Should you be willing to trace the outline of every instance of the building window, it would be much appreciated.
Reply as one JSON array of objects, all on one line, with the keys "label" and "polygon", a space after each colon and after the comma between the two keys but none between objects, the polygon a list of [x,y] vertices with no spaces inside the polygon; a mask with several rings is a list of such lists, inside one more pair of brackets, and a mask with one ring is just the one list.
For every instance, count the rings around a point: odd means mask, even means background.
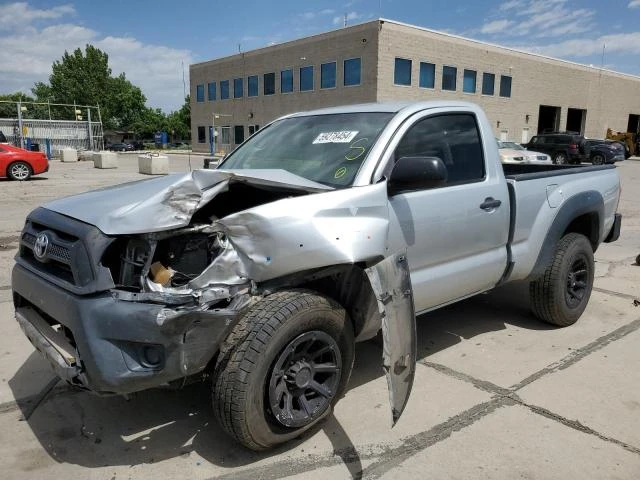
[{"label": "building window", "polygon": [[336,85],[336,62],[321,64],[321,89],[330,88],[334,88]]},{"label": "building window", "polygon": [[312,91],[314,88],[314,77],[313,79],[314,71],[314,66],[304,66],[306,67],[301,67],[299,71],[300,73],[299,87],[300,91]]},{"label": "building window", "polygon": [[234,142],[237,146],[238,145],[245,141],[244,140],[244,126],[242,125],[238,125],[234,126]]},{"label": "building window", "polygon": [[206,134],[205,127],[203,126],[199,126],[197,127],[198,139],[198,143],[206,143]]},{"label": "building window", "polygon": [[293,92],[293,69],[281,70],[281,93],[289,93]]},{"label": "building window", "polygon": [[231,134],[230,136],[231,131],[231,127],[229,126],[222,126],[221,129],[221,144],[228,145],[232,142],[230,140],[231,138]]},{"label": "building window", "polygon": [[355,86],[361,84],[361,58],[352,58],[344,61],[343,65],[344,71],[344,78],[343,82],[344,86]]},{"label": "building window", "polygon": [[275,73],[265,73],[263,76],[263,91],[264,95],[271,95],[275,94]]},{"label": "building window", "polygon": [[411,85],[411,77],[412,61],[407,59],[399,58],[395,58],[394,79],[394,85]]},{"label": "building window", "polygon": [[229,80],[225,80],[220,82],[220,98],[223,99],[229,99]]},{"label": "building window", "polygon": [[423,88],[435,88],[435,65],[431,63],[420,62],[420,69],[419,86]]},{"label": "building window", "polygon": [[248,97],[257,97],[258,95],[258,77],[259,76],[255,75],[253,76],[249,76],[248,79]]},{"label": "building window", "polygon": [[207,84],[208,97],[208,101],[212,101],[216,100],[217,93],[216,88],[216,84],[215,82],[211,82]]},{"label": "building window", "polygon": [[449,66],[443,66],[442,90],[451,91],[456,91],[456,86],[457,68]]},{"label": "building window", "polygon": [[495,81],[495,74],[485,72],[483,74],[482,95],[494,95]]},{"label": "building window", "polygon": [[196,101],[199,102],[204,102],[204,84],[198,84],[196,88]]},{"label": "building window", "polygon": [[469,70],[465,69],[463,73],[463,92],[468,93],[476,93],[476,86],[477,72],[473,70]]},{"label": "building window", "polygon": [[241,78],[234,78],[233,81],[233,98],[241,98],[244,94],[244,87],[243,83],[244,83]]},{"label": "building window", "polygon": [[252,135],[259,130],[259,125],[255,124],[257,125],[249,125],[248,128],[249,133],[250,137]]},{"label": "building window", "polygon": [[501,75],[500,84],[500,96],[503,97],[511,97],[512,78],[511,76]]}]

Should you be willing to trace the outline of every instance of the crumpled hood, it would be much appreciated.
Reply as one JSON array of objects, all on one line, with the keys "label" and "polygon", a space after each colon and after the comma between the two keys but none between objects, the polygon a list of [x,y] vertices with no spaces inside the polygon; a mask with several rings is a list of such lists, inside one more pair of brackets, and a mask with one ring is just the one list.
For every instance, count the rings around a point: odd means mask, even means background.
[{"label": "crumpled hood", "polygon": [[241,182],[258,186],[277,187],[313,193],[333,190],[332,188],[303,178],[284,170],[255,169],[251,170],[197,170],[183,174],[176,174],[118,185],[84,193],[52,201],[42,206],[48,209],[95,226],[107,235],[148,233],[183,227],[188,225],[194,213],[220,193],[226,190],[230,183]]}]

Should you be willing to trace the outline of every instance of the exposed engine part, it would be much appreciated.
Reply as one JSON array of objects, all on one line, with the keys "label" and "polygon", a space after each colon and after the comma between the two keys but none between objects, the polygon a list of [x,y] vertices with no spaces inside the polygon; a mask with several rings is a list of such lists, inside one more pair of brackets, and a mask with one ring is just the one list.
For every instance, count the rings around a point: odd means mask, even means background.
[{"label": "exposed engine part", "polygon": [[165,286],[176,287],[184,286],[201,274],[222,251],[227,241],[222,232],[205,233],[196,231],[182,234],[159,241],[156,249],[150,274],[153,281]]},{"label": "exposed engine part", "polygon": [[140,279],[145,265],[149,258],[150,252],[150,245],[146,241],[138,239],[130,239],[124,253],[120,258],[121,260],[119,280],[120,285],[132,287],[141,285]]}]

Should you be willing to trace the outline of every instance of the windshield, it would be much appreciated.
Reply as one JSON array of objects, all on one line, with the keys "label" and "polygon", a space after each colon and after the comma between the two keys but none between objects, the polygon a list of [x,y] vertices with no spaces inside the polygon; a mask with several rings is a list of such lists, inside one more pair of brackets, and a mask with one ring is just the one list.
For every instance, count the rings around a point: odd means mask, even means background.
[{"label": "windshield", "polygon": [[282,169],[310,180],[337,188],[342,188],[350,185],[380,133],[392,117],[393,113],[367,112],[358,113],[333,114],[288,118],[277,121],[264,129],[259,131],[231,154],[219,167],[223,169]]},{"label": "windshield", "polygon": [[502,141],[498,141],[498,148],[500,149],[507,148],[517,150],[525,150],[522,146],[514,142]]}]

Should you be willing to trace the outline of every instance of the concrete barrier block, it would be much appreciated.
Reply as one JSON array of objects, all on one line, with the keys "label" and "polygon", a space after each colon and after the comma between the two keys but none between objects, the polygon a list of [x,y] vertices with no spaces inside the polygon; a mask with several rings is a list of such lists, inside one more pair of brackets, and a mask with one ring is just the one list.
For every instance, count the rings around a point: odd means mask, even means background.
[{"label": "concrete barrier block", "polygon": [[78,160],[81,161],[94,161],[94,152],[90,150],[83,150],[78,152]]},{"label": "concrete barrier block", "polygon": [[77,150],[69,148],[66,148],[61,150],[62,160],[62,162],[77,162],[78,160],[78,154]]},{"label": "concrete barrier block", "polygon": [[156,175],[165,175],[169,173],[169,164],[168,157],[166,156],[139,155],[138,158],[139,173],[143,174]]},{"label": "concrete barrier block", "polygon": [[94,152],[93,156],[94,166],[95,168],[104,169],[110,169],[118,167],[118,157],[115,152],[103,151],[98,152]]}]

